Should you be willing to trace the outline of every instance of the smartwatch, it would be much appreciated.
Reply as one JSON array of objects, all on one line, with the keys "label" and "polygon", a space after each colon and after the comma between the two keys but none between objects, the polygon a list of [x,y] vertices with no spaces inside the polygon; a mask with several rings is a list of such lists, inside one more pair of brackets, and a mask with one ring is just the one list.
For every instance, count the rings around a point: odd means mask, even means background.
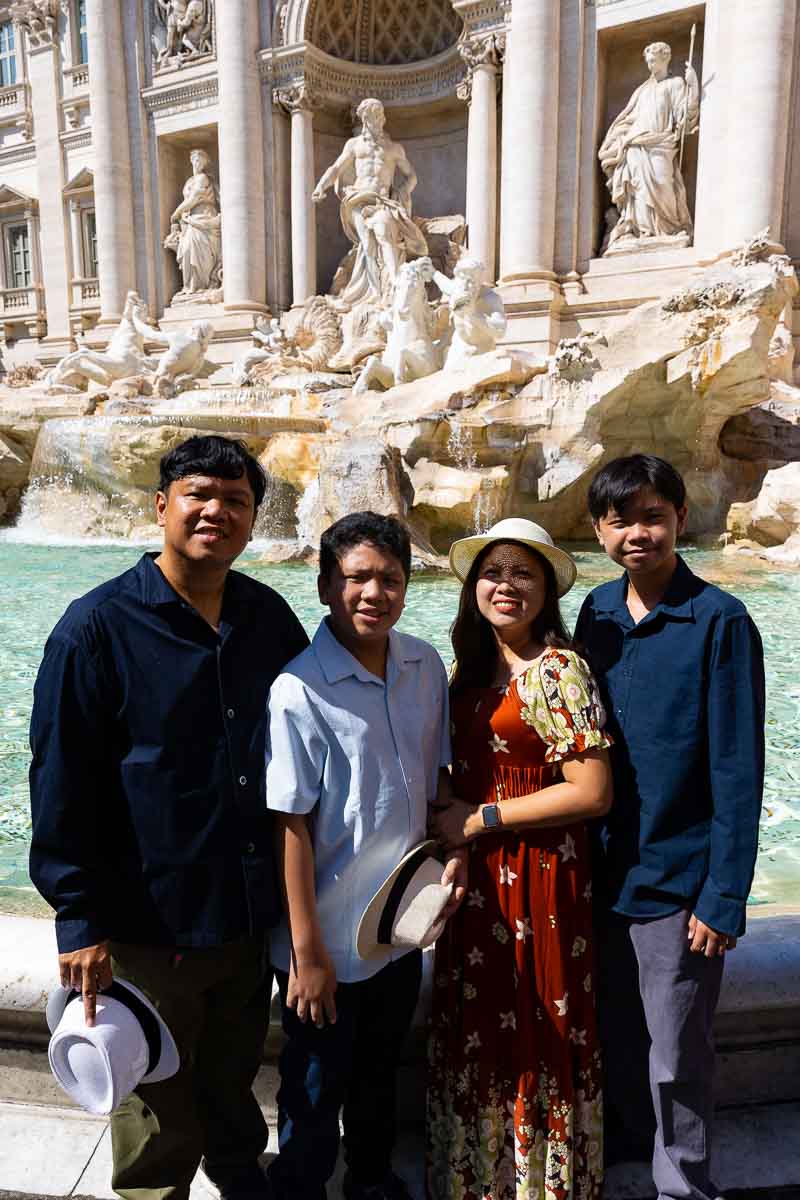
[{"label": "smartwatch", "polygon": [[499,828],[502,824],[500,809],[496,802],[491,804],[485,804],[481,809],[483,825],[486,830],[493,830]]}]

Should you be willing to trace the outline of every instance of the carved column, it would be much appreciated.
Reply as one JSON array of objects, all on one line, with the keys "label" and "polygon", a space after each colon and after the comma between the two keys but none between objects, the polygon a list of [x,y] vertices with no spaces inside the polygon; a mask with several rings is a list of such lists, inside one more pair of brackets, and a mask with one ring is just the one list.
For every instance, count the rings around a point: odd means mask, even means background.
[{"label": "carved column", "polygon": [[69,204],[72,253],[72,275],[73,279],[85,277],[85,269],[83,251],[83,234],[81,218],[81,208],[79,200],[70,198]]},{"label": "carved column", "polygon": [[315,182],[313,133],[313,109],[315,101],[311,88],[304,83],[276,91],[276,101],[291,114],[291,236],[292,258],[292,297],[295,306],[316,294],[316,221],[313,202],[311,196]]},{"label": "carved column", "polygon": [[485,282],[493,283],[495,279],[495,252],[497,229],[497,72],[504,45],[504,37],[493,34],[482,37],[472,36],[460,43],[460,52],[468,68],[467,78],[458,90],[459,98],[469,103],[467,158],[466,212],[469,252],[485,265]]},{"label": "carved column", "polygon": [[[59,124],[62,64],[58,40],[58,4],[53,0],[37,4],[30,0],[21,0],[11,6],[10,13],[20,29],[25,31],[28,45],[28,75],[31,92],[31,104],[36,142],[36,170],[38,178],[40,228],[45,250],[42,259],[42,273],[39,278],[43,284],[47,319],[47,337],[36,355],[45,363],[55,361],[72,348],[69,314],[70,298],[67,223],[63,196],[64,170]],[[31,254],[36,254],[32,239]]]},{"label": "carved column", "polygon": [[264,186],[263,135],[260,82],[256,57],[259,44],[258,6],[250,0],[225,0],[216,6],[216,20],[219,93],[219,155],[222,221],[222,248],[224,303],[227,310],[249,310],[266,311],[266,237],[263,192]]},{"label": "carved column", "polygon": [[95,162],[94,187],[98,252],[98,272],[101,307],[100,323],[117,324],[124,309],[126,293],[135,286],[134,212],[131,163],[128,133],[127,92],[125,73],[122,67],[125,52],[120,0],[87,0],[88,43],[89,57],[94,85],[91,98],[92,137]]},{"label": "carved column", "polygon": [[556,197],[560,0],[514,0],[504,72],[503,111],[500,271],[502,281],[527,280],[553,280]]},{"label": "carved column", "polygon": [[[769,226],[775,242],[783,241],[783,202],[786,183],[789,119],[796,20],[796,0],[772,0],[758,4],[755,0],[724,0],[721,9],[717,0],[716,28],[729,38],[728,54],[717,54],[714,74],[704,69],[709,92],[721,90],[716,109],[723,108],[727,124],[722,163],[706,137],[705,123],[713,106],[700,108],[700,138],[698,172],[697,239],[699,250],[727,250]],[[711,190],[723,191],[728,219],[722,223],[711,216],[706,221],[706,198]],[[727,187],[723,184],[718,167],[727,173]]]}]

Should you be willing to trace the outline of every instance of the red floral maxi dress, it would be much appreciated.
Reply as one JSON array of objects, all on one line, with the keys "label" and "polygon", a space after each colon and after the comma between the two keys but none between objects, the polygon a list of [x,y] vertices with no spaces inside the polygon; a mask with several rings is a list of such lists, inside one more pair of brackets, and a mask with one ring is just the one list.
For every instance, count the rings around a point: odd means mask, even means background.
[{"label": "red floral maxi dress", "polygon": [[[595,1022],[591,929],[591,882],[587,831],[583,823],[567,826],[483,834],[470,845],[468,896],[436,944],[428,1089],[428,1194],[434,1200],[593,1200],[600,1195],[602,1180],[602,1103],[600,1057]],[[603,731],[605,713],[585,662],[571,651],[549,649],[507,688],[465,689],[453,698],[454,785],[462,799],[474,804],[532,793],[559,779],[559,761],[583,750],[612,744]]]}]

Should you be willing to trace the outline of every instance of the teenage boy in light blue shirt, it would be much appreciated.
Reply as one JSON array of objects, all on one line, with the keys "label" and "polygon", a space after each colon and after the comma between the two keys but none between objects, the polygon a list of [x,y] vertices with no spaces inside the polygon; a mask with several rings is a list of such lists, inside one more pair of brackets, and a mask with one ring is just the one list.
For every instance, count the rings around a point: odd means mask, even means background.
[{"label": "teenage boy in light blue shirt", "polygon": [[[269,1173],[277,1198],[323,1199],[337,1160],[341,1107],[347,1168],[344,1189],[349,1200],[409,1200],[405,1185],[390,1169],[395,1134],[395,1080],[399,1055],[416,1006],[421,974],[421,951],[387,946],[368,960],[359,959],[355,943],[359,920],[371,898],[408,851],[425,839],[429,805],[447,784],[450,755],[447,682],[443,664],[431,645],[392,629],[402,612],[410,570],[409,533],[396,519],[363,511],[342,519],[322,534],[318,593],[331,612],[318,628],[311,646],[290,663],[271,688],[266,790],[268,806],[275,814],[279,869],[285,891],[287,915],[272,939],[272,956],[281,995],[286,1045],[280,1061],[281,1085],[278,1093],[280,1153]],[[456,881],[451,910],[463,895],[460,858],[450,860],[442,881]]]}]

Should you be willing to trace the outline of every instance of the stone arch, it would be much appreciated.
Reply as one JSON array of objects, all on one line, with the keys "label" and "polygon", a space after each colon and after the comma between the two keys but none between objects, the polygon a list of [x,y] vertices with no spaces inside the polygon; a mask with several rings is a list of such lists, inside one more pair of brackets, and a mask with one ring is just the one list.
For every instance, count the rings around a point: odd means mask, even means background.
[{"label": "stone arch", "polygon": [[382,67],[408,65],[433,58],[454,46],[463,30],[463,22],[448,0],[354,0],[287,0],[276,12],[275,45],[294,45],[304,42],[309,43],[333,58],[360,64]]}]

